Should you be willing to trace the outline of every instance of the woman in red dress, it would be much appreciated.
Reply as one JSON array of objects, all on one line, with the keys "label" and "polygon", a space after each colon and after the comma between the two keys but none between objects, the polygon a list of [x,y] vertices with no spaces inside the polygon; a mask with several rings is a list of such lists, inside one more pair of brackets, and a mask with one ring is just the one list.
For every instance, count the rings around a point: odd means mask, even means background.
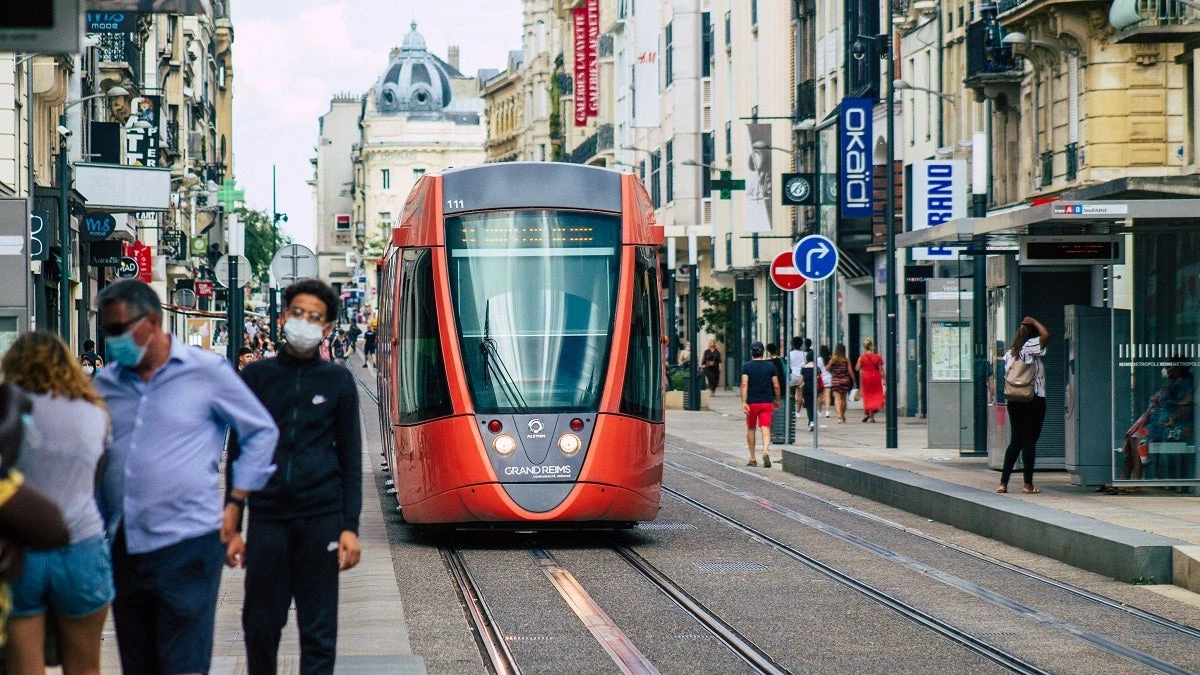
[{"label": "woman in red dress", "polygon": [[863,422],[875,422],[875,413],[884,406],[884,383],[883,367],[884,363],[881,357],[874,352],[874,344],[872,338],[866,338],[863,342],[864,351],[857,360],[856,369],[860,375],[859,379],[860,389],[864,412]]}]

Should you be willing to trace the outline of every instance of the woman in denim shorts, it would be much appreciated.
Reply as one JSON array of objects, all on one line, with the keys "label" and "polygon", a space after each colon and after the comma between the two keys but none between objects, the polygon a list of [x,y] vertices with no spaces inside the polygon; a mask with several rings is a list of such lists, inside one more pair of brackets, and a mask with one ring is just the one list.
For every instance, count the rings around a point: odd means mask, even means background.
[{"label": "woman in denim shorts", "polygon": [[61,338],[49,333],[26,333],[17,339],[0,362],[0,373],[5,381],[23,388],[33,401],[33,431],[26,435],[16,468],[24,474],[26,482],[59,506],[70,533],[69,545],[56,549],[26,553],[24,571],[12,584],[12,610],[6,659],[8,673],[44,672],[43,645],[47,629],[47,616],[51,616],[58,634],[64,674],[99,672],[101,631],[114,594],[110,550],[104,535],[104,525],[94,497],[96,469],[103,455],[110,422],[102,401]]}]

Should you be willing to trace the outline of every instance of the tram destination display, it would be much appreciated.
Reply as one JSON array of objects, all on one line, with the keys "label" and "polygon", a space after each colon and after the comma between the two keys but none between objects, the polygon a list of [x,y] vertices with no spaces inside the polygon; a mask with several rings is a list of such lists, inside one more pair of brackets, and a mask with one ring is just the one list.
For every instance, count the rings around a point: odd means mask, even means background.
[{"label": "tram destination display", "polygon": [[1021,265],[1108,265],[1124,263],[1124,253],[1123,238],[1108,236],[1068,236],[1046,237],[1031,236],[1022,238],[1020,248]]}]

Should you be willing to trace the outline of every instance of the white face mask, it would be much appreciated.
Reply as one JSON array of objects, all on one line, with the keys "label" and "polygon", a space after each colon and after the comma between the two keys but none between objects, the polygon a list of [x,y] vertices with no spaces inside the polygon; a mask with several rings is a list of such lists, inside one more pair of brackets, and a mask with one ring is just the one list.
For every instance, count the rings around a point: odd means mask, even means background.
[{"label": "white face mask", "polygon": [[83,365],[82,368],[84,373],[89,375],[93,374],[95,370],[94,366],[90,365]]},{"label": "white face mask", "polygon": [[293,317],[288,319],[284,325],[284,333],[287,340],[296,351],[305,352],[313,350],[319,345],[324,336],[324,326],[313,324],[303,319]]}]

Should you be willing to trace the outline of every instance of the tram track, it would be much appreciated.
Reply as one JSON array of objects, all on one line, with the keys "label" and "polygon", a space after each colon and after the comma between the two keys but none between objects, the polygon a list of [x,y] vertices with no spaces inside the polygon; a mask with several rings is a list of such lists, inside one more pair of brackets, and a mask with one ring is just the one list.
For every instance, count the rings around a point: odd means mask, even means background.
[{"label": "tram track", "polygon": [[[560,564],[553,554],[545,548],[535,547],[526,551],[570,608],[623,673],[652,675],[660,672],[626,634],[605,612],[570,571]],[[768,675],[785,675],[790,672],[728,623],[706,607],[629,546],[615,544],[595,551],[610,551],[678,607],[693,621],[701,626],[724,647],[756,672]],[[523,671],[508,646],[508,641],[481,589],[458,548],[443,542],[439,544],[439,550],[474,629],[480,652],[491,671],[500,675],[518,675]]]},{"label": "tram track", "polygon": [[[756,505],[763,509],[850,543],[886,560],[1011,612],[1065,635],[1079,639],[1091,646],[1159,673],[1184,674],[1190,671],[979,585],[886,548],[864,538],[810,517],[760,495],[732,485],[668,459],[665,465],[691,478]],[[1134,607],[1128,606],[1078,587],[1055,580],[912,530],[878,517],[737,468],[668,442],[670,447],[730,470],[747,475],[790,493],[809,498],[849,514],[902,532],[999,567],[1083,599],[1192,639],[1200,638],[1200,631]],[[828,566],[766,533],[676,490],[664,485],[664,492],[720,521],[773,547],[788,556],[814,562],[821,568]],[[925,621],[884,601],[883,603],[928,627]],[[946,624],[957,634],[965,634],[974,641],[979,641],[965,631]],[[835,575],[850,576],[829,567]],[[957,642],[959,638],[946,634]]]},{"label": "tram track", "polygon": [[1180,623],[1127,604],[1119,602],[1075,585],[1055,579],[936,537],[920,531],[787,484],[777,482],[761,475],[723,462],[679,445],[667,442],[667,447],[706,462],[769,484],[775,488],[909,536],[958,553],[971,559],[1056,589],[1079,598],[1128,615],[1193,639],[1200,640],[1200,629]]}]

